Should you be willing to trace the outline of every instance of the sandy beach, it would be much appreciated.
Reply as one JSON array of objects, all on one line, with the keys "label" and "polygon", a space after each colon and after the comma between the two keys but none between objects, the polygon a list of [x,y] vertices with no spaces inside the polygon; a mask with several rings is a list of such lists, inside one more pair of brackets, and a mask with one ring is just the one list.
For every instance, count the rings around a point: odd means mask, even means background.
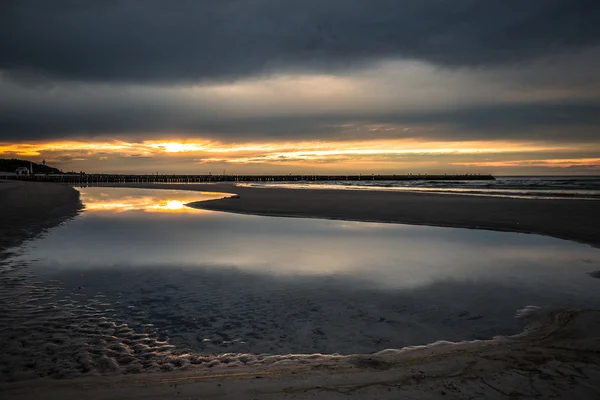
[{"label": "sandy beach", "polygon": [[[519,316],[529,322],[529,330],[515,336],[452,344],[444,342],[402,350],[386,350],[375,354],[342,356],[312,355],[273,356],[242,360],[227,354],[234,361],[211,366],[190,366],[176,372],[92,377],[58,380],[48,378],[1,384],[0,389],[8,399],[56,399],[85,397],[90,399],[147,398],[209,398],[222,399],[317,398],[330,399],[351,397],[360,398],[489,398],[596,398],[600,396],[600,313],[592,310],[568,310],[528,308],[519,312]],[[501,230],[542,234],[579,241],[596,246],[600,245],[599,208],[594,201],[525,200],[380,192],[364,192],[244,188],[231,185],[146,185],[154,189],[162,188],[237,193],[240,198],[207,201],[193,206],[213,210],[265,215],[358,220]],[[81,206],[77,192],[70,187],[52,184],[16,182],[0,182],[0,251],[15,246],[76,215]]]}]

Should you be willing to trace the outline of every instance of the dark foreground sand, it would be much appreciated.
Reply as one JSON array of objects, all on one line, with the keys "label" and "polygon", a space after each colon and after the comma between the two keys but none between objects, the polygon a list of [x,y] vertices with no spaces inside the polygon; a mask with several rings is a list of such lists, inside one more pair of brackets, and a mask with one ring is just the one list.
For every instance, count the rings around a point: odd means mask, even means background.
[{"label": "dark foreground sand", "polygon": [[[508,338],[452,344],[443,343],[405,350],[387,350],[373,355],[264,357],[256,360],[251,367],[241,365],[197,368],[169,373],[101,376],[62,380],[43,379],[0,384],[0,397],[10,399],[124,399],[201,398],[230,399],[311,398],[332,399],[352,397],[365,399],[410,398],[418,399],[529,398],[600,399],[600,311],[527,309],[520,314],[532,324],[526,333]],[[369,192],[302,191],[278,189],[234,188],[230,185],[164,185],[165,188],[219,191],[239,193],[242,198],[208,202],[199,206],[217,210],[274,215],[332,218],[487,228],[539,233],[578,240],[598,246],[598,209],[594,202],[530,201]],[[0,183],[0,249],[14,246],[77,213],[79,206],[78,196],[72,189],[59,185],[23,183]]]},{"label": "dark foreground sand", "polygon": [[46,230],[55,226],[67,219],[77,215],[81,207],[78,191],[66,185],[47,183],[34,183],[14,181],[0,181],[0,253],[9,248],[18,245],[23,241],[34,237]]},{"label": "dark foreground sand", "polygon": [[600,202],[584,200],[537,200],[474,196],[413,193],[385,191],[366,191],[237,187],[231,184],[182,184],[154,185],[127,185],[137,187],[214,191],[239,194],[241,198],[216,200],[193,204],[194,207],[212,210],[263,215],[297,217],[339,219],[378,222],[387,222],[510,231],[541,234],[600,246]]},{"label": "dark foreground sand", "polygon": [[70,380],[40,380],[0,385],[0,390],[7,399],[166,399],[275,399],[284,398],[307,399],[344,399],[350,397],[364,399],[551,399],[600,399],[600,311],[530,309],[522,311],[532,322],[531,329],[523,334],[509,338],[453,344],[444,343],[403,350],[386,350],[376,354],[339,357],[297,356],[287,360],[265,360],[262,365],[194,369],[169,373],[92,377]]}]

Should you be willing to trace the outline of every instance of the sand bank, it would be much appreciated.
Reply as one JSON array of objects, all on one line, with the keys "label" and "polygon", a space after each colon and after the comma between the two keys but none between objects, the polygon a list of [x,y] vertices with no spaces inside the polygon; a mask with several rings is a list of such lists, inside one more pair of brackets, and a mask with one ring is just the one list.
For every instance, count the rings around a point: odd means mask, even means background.
[{"label": "sand bank", "polygon": [[82,207],[79,198],[79,192],[66,185],[47,183],[34,183],[18,181],[0,181],[0,252],[14,246],[18,245],[25,240],[33,238],[45,230],[57,225],[67,219],[76,215]]},{"label": "sand bank", "polygon": [[203,191],[214,191],[239,194],[240,198],[215,200],[190,204],[195,207],[211,210],[273,216],[338,219],[377,222],[386,222],[509,231],[540,234],[587,243],[596,247],[600,246],[600,202],[584,200],[549,200],[508,198],[381,191],[363,191],[240,187],[230,184],[127,184],[128,187],[164,188]]},{"label": "sand bank", "polygon": [[195,204],[194,206],[212,210],[268,215],[326,218],[378,222],[388,222],[510,231],[540,234],[583,242],[600,247],[600,202],[580,200],[540,200],[491,197],[372,191],[269,189],[238,187],[233,188],[223,185],[230,192],[241,194],[239,199],[224,199]]}]

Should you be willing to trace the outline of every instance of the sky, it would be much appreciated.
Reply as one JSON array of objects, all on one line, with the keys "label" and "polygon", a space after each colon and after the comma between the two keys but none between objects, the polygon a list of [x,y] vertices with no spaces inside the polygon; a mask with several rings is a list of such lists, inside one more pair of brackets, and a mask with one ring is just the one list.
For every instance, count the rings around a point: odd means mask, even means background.
[{"label": "sky", "polygon": [[214,0],[195,1],[137,0],[4,0],[0,2],[0,157],[45,161],[61,170],[112,173],[263,174],[276,173],[491,173],[497,175],[555,175],[600,174],[600,2],[593,0]]}]

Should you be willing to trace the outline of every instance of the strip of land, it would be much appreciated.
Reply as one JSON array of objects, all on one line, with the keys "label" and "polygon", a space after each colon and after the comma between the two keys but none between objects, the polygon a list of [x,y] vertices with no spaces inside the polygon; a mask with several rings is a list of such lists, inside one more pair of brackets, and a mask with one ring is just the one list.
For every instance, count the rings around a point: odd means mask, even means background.
[{"label": "strip of land", "polygon": [[190,206],[211,210],[272,216],[336,219],[377,222],[384,222],[507,231],[539,234],[581,242],[600,247],[600,202],[585,200],[548,200],[420,193],[385,191],[261,188],[237,186],[229,184],[126,184],[131,187],[138,187],[238,193],[240,198],[230,198],[194,203]]},{"label": "strip of land", "polygon": [[47,229],[51,228],[76,215],[82,207],[79,198],[79,192],[67,185],[48,183],[33,183],[17,181],[0,181],[0,253],[8,248],[17,246],[22,242],[38,235]]}]

